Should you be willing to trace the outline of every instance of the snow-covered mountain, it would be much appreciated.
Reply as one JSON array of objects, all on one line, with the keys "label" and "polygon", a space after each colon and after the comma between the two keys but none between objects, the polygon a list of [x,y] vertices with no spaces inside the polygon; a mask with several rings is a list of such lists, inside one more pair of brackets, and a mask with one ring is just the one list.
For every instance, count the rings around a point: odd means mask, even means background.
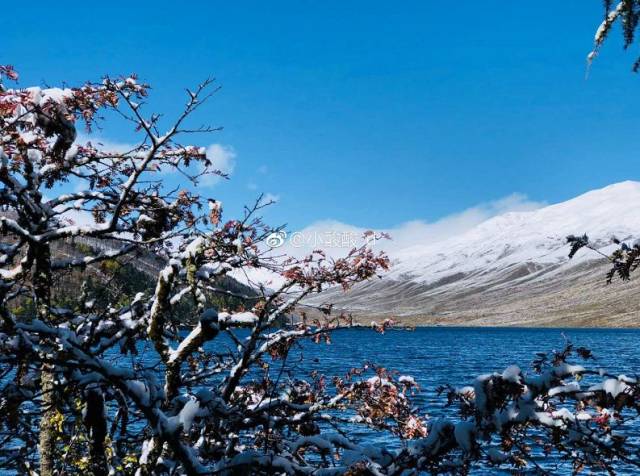
[{"label": "snow-covered mountain", "polygon": [[587,233],[592,241],[606,254],[616,247],[610,242],[613,236],[624,241],[640,237],[640,182],[627,181],[589,192],[565,202],[526,212],[513,212],[491,218],[461,235],[436,243],[423,243],[393,253],[394,266],[382,279],[362,285],[346,294],[335,291],[322,299],[337,301],[337,307],[362,315],[396,315],[404,320],[420,323],[496,325],[640,325],[640,288],[633,282],[604,285],[605,260],[594,251],[581,249],[572,261],[568,259],[567,235]]}]

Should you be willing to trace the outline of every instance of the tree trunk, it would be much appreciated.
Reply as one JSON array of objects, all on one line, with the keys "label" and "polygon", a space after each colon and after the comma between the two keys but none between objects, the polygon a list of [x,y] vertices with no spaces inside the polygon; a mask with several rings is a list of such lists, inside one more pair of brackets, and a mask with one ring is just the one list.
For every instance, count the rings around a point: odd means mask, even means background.
[{"label": "tree trunk", "polygon": [[40,460],[40,476],[53,476],[54,472],[54,461],[56,437],[57,430],[56,425],[57,408],[55,395],[54,382],[54,375],[53,368],[47,364],[43,364],[41,374],[41,381],[42,401],[39,442]]},{"label": "tree trunk", "polygon": [[[41,371],[41,382],[42,400],[39,442],[40,464],[40,476],[53,476],[54,472],[55,447],[57,430],[56,423],[56,418],[58,414],[56,392],[54,383],[55,377],[54,367],[49,364],[43,364]],[[51,276],[51,262],[50,249],[48,245],[32,245],[30,251],[34,258],[34,277],[33,282],[36,304],[37,318],[48,323],[50,319],[50,302],[52,281]]]},{"label": "tree trunk", "polygon": [[107,434],[107,424],[104,412],[104,398],[102,392],[98,389],[89,389],[86,394],[86,401],[85,424],[88,430],[90,441],[90,469],[93,476],[107,476],[109,472],[105,451],[105,442]]}]

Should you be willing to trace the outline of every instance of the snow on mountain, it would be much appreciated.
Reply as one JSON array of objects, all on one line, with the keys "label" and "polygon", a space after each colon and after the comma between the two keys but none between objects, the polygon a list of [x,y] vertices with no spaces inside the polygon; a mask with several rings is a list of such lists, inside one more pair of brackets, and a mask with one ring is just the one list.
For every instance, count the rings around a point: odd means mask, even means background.
[{"label": "snow on mountain", "polygon": [[[484,272],[530,262],[542,265],[560,264],[568,261],[567,235],[587,233],[597,245],[610,248],[612,236],[625,240],[640,235],[640,182],[627,181],[589,192],[565,202],[526,212],[512,212],[492,218],[461,235],[432,245],[416,245],[394,253],[395,265],[388,277],[410,279],[417,282],[430,283],[455,273],[470,273],[480,270]],[[574,260],[579,261],[599,257],[589,250],[581,250]]]},{"label": "snow on mountain", "polygon": [[[568,259],[567,235],[586,233],[601,252],[608,253],[613,251],[612,236],[624,241],[631,241],[640,236],[640,182],[627,181],[589,192],[567,201],[530,211],[506,213],[489,219],[460,235],[434,243],[421,243],[392,252],[393,268],[381,279],[366,283],[345,294],[334,290],[314,302],[335,301],[337,308],[371,316],[392,315],[411,318],[417,323],[493,325],[640,325],[640,300],[636,284],[625,283],[606,286],[604,280],[606,260],[592,250],[582,248],[572,260]],[[611,323],[616,315],[623,324]]]}]

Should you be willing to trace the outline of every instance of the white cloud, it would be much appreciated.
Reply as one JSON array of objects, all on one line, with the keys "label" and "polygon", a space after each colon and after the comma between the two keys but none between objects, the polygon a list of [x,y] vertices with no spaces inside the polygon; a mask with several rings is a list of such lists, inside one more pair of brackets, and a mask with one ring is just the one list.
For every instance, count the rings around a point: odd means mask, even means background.
[{"label": "white cloud", "polygon": [[[530,211],[542,207],[545,203],[531,201],[523,194],[513,194],[498,200],[481,204],[442,218],[433,222],[427,222],[423,220],[412,220],[388,229],[374,231],[388,233],[392,239],[379,241],[375,245],[377,249],[385,250],[393,258],[396,253],[414,246],[438,242],[467,231],[492,217],[510,212]],[[368,228],[351,225],[334,220],[322,220],[313,223],[301,230],[289,234],[285,243],[278,251],[299,257],[319,248],[324,250],[329,256],[338,257],[344,255],[352,245],[359,245],[363,243],[362,235]]]},{"label": "white cloud", "polygon": [[[229,175],[235,170],[236,157],[236,153],[233,147],[216,143],[207,147],[206,152],[207,157],[212,163],[211,168],[220,171],[225,174]],[[220,182],[223,178],[218,175],[210,174],[209,175],[205,175],[199,179],[200,184],[204,186],[212,186]]]},{"label": "white cloud", "polygon": [[268,171],[268,167],[266,165],[262,165],[257,169],[258,173],[262,174],[266,174]]},{"label": "white cloud", "polygon": [[89,211],[81,210],[71,209],[59,215],[71,225],[84,226],[93,226],[97,225],[93,216]]},{"label": "white cloud", "polygon": [[[483,203],[432,222],[421,220],[412,220],[388,229],[374,231],[388,233],[392,239],[379,241],[374,244],[375,248],[387,252],[392,260],[400,254],[410,251],[412,247],[435,243],[465,232],[495,216],[511,212],[531,211],[546,205],[546,203],[531,201],[525,195],[516,193],[494,201]],[[329,219],[315,222],[300,230],[287,233],[282,245],[273,249],[273,255],[286,255],[300,258],[317,249],[323,250],[327,256],[337,258],[345,255],[354,246],[361,246],[364,242],[363,233],[371,228],[356,226]],[[272,288],[282,284],[282,278],[269,272],[249,270],[248,275],[253,283],[262,283]],[[235,278],[245,282],[247,276],[234,274]]]},{"label": "white cloud", "polygon": [[457,213],[451,214],[433,222],[427,222],[420,220],[409,221],[386,231],[392,236],[393,245],[389,246],[390,249],[400,249],[427,242],[435,243],[464,232],[495,216],[511,212],[531,211],[546,205],[546,203],[531,201],[524,194],[515,193],[497,200],[480,204]]},{"label": "white cloud", "polygon": [[[212,143],[206,149],[206,155],[212,164],[210,169],[214,170],[218,170],[227,175],[232,174],[235,168],[237,154],[232,146],[216,143]],[[112,141],[93,134],[79,133],[75,143],[78,144],[84,144],[90,142],[98,149],[105,151],[120,153],[125,153],[130,151],[138,146],[130,143]],[[218,183],[224,178],[215,174],[207,174],[200,177],[199,182],[202,186],[209,187]],[[158,172],[171,174],[175,172],[173,168],[167,167]],[[205,169],[201,166],[200,171]],[[248,188],[252,189],[251,184]]]}]

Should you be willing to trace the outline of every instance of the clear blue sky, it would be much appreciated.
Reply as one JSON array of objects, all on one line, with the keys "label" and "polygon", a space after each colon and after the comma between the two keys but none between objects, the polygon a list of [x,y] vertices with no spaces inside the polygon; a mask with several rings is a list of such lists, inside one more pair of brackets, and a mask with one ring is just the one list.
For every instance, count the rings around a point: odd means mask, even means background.
[{"label": "clear blue sky", "polygon": [[[594,32],[602,17],[601,0],[515,2],[507,1],[458,1],[449,11],[441,1],[391,2],[297,1],[283,2],[120,2],[112,8],[103,2],[30,2],[28,12],[4,14],[0,63],[13,63],[22,74],[21,85],[69,83],[134,72],[154,86],[151,109],[171,115],[183,104],[183,89],[212,74],[224,88],[195,121],[225,126],[224,132],[198,140],[203,145],[215,142],[232,146],[238,155],[233,180],[205,192],[237,205],[251,200],[258,190],[280,195],[280,203],[268,215],[271,221],[288,223],[295,228],[326,217],[361,226],[388,227],[413,219],[433,220],[479,203],[520,191],[533,200],[556,202],[616,181],[637,178],[640,106],[640,76],[630,73],[634,53],[623,53],[619,36],[611,39],[585,81],[585,58],[592,45]],[[113,141],[128,141],[128,131],[116,128],[103,131]]]}]

